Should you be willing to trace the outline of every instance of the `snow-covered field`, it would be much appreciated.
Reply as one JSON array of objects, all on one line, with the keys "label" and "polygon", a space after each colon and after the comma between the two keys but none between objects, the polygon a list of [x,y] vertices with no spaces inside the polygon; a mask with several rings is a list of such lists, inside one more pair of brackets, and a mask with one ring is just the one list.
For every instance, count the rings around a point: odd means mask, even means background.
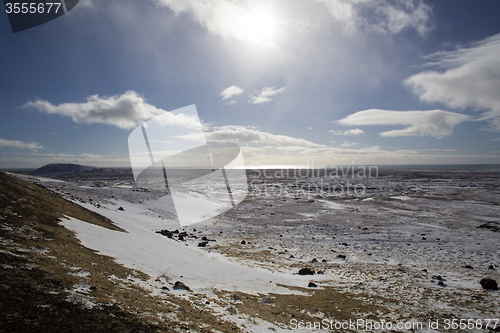
[{"label": "snow-covered field", "polygon": [[[161,195],[152,191],[134,188],[133,183],[124,179],[115,180],[108,176],[98,179],[51,180],[47,178],[31,179],[110,219],[128,233],[114,231],[69,218],[62,222],[65,227],[75,232],[83,245],[115,258],[121,264],[147,273],[153,278],[164,275],[175,281],[182,281],[196,293],[213,295],[214,290],[238,291],[249,294],[303,294],[311,281],[321,288],[332,287],[355,296],[384,298],[383,306],[391,311],[383,316],[393,320],[420,320],[455,318],[482,319],[500,317],[500,297],[498,291],[484,290],[479,283],[480,278],[489,277],[500,282],[500,172],[444,171],[388,171],[378,177],[361,179],[291,178],[270,179],[249,175],[250,194],[244,202],[222,215],[183,229],[175,219],[175,209],[170,204],[158,205]],[[349,180],[353,184],[362,184],[356,192],[345,190]],[[317,273],[303,276],[296,273],[305,266]],[[316,190],[320,183],[323,189],[327,180],[329,188],[338,188],[332,192]],[[172,232],[171,238],[155,232],[161,230]],[[253,328],[269,327],[270,323],[265,322]],[[320,313],[320,318],[331,318],[329,313]],[[469,331],[488,332],[483,328]],[[205,247],[197,246],[205,240]]]}]

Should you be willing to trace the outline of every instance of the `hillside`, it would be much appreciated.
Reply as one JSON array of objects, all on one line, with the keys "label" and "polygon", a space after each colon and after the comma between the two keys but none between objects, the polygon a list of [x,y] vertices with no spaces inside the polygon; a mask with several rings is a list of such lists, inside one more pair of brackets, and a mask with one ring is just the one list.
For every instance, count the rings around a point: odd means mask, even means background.
[{"label": "hillside", "polygon": [[[71,231],[64,228],[59,221],[67,216],[113,230],[122,231],[109,220],[64,199],[51,191],[3,172],[0,173],[0,332],[155,332],[199,328],[200,324],[217,326],[224,331],[230,331],[235,326],[224,322],[218,324],[215,316],[194,310],[191,304],[179,298],[166,295],[167,302],[156,302],[149,292],[137,286],[134,282],[149,279],[145,274],[119,265],[111,258],[84,247]],[[165,319],[160,323],[156,323],[159,315],[176,316],[176,320]]]}]

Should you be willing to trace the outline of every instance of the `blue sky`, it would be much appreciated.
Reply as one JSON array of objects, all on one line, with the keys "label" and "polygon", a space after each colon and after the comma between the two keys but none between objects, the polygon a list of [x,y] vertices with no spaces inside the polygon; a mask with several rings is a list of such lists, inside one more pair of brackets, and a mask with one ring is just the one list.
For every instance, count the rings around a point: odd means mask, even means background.
[{"label": "blue sky", "polygon": [[214,141],[232,141],[241,145],[246,165],[344,165],[500,163],[500,0],[473,1],[451,0],[428,1],[410,0],[276,0],[272,1],[204,0],[81,0],[71,12],[43,25],[13,34],[6,14],[0,16],[0,168],[37,167],[50,163],[75,163],[100,166],[129,166],[127,139],[131,131],[143,122],[164,112],[195,104],[204,124],[207,137]]}]

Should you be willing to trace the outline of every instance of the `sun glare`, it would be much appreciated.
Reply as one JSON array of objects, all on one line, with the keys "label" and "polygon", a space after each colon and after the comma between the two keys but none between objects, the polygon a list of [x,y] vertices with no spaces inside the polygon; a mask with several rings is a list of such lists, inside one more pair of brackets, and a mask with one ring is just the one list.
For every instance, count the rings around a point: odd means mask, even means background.
[{"label": "sun glare", "polygon": [[272,43],[274,35],[274,28],[275,22],[269,11],[270,10],[252,10],[246,18],[242,20],[241,25],[242,31],[246,38],[251,41],[256,42],[263,44],[268,44]]}]

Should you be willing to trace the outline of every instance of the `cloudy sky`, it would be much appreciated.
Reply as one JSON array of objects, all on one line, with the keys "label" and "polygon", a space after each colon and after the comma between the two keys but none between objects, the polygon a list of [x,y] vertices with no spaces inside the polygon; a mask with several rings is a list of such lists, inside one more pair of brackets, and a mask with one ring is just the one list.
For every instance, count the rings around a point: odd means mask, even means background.
[{"label": "cloudy sky", "polygon": [[12,33],[6,13],[0,16],[0,168],[39,167],[48,163],[76,163],[100,166],[129,166],[127,137],[136,126],[160,114],[195,104],[209,140],[238,142],[247,165],[304,165],[465,164],[500,163],[500,1],[496,0],[266,0],[81,0],[74,9],[56,20],[22,32]]}]

